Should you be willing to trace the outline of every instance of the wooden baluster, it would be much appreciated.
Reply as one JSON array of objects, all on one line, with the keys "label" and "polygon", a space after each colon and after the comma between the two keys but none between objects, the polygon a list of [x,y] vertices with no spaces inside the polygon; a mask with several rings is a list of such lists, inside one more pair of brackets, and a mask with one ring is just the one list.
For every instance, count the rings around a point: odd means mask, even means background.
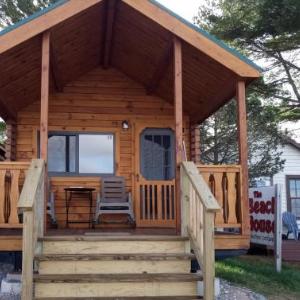
[{"label": "wooden baluster", "polygon": [[213,174],[215,181],[215,197],[219,204],[222,209],[220,210],[222,211],[217,212],[216,215],[215,219],[216,225],[222,224],[224,223],[223,206],[223,196],[222,183],[223,173],[217,173]]},{"label": "wooden baluster", "polygon": [[9,173],[11,173],[11,180],[10,199],[10,203],[9,208],[10,206],[9,217],[9,224],[19,224],[18,212],[17,209],[20,192],[19,194],[19,186],[20,170],[13,170]]},{"label": "wooden baluster", "polygon": [[207,184],[209,185],[210,181],[210,173],[203,173],[205,172],[201,173],[203,172],[199,173],[201,174]]},{"label": "wooden baluster", "polygon": [[157,209],[158,213],[157,217],[160,223],[162,220],[162,185],[160,184],[158,185],[157,186]]},{"label": "wooden baluster", "polygon": [[140,189],[141,197],[140,202],[141,200],[142,213],[141,215],[143,220],[145,220],[146,216],[146,207],[145,192],[145,185],[140,185]]},{"label": "wooden baluster", "polygon": [[0,224],[6,223],[5,222],[4,212],[5,206],[5,184],[6,170],[0,170]]},{"label": "wooden baluster", "polygon": [[150,201],[149,196],[150,194],[149,189],[149,185],[145,185],[145,203],[146,215],[146,219],[149,220],[150,218]]},{"label": "wooden baluster", "polygon": [[150,184],[149,187],[149,202],[150,206],[149,210],[150,214],[150,219],[153,220],[154,220],[154,213],[155,215],[154,208],[154,185]]},{"label": "wooden baluster", "polygon": [[223,202],[223,211],[224,223],[227,224],[228,222],[228,217],[229,213],[228,212],[229,208],[228,199],[228,180],[226,172],[223,173],[222,184]]},{"label": "wooden baluster", "polygon": [[228,223],[231,224],[236,224],[237,222],[236,207],[237,203],[237,199],[236,180],[236,173],[230,173],[232,172],[228,173],[227,172],[228,184]]}]

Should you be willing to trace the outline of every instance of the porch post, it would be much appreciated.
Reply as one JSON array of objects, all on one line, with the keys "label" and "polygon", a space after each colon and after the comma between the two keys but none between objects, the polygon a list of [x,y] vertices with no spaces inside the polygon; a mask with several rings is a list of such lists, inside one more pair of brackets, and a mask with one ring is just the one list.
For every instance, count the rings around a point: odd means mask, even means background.
[{"label": "porch post", "polygon": [[239,154],[239,163],[241,166],[241,195],[242,231],[242,235],[249,235],[250,233],[249,205],[248,192],[248,149],[247,126],[246,99],[245,80],[238,80],[236,87],[237,112],[238,116],[238,132]]},{"label": "porch post", "polygon": [[176,212],[177,210],[176,219],[176,225],[177,233],[180,233],[181,227],[181,203],[180,180],[180,165],[182,161],[183,149],[183,142],[182,107],[182,45],[180,40],[176,37],[174,37],[174,105],[175,127],[175,138],[176,160]]},{"label": "porch post", "polygon": [[50,58],[50,31],[45,31],[42,36],[42,56],[41,79],[41,102],[40,125],[40,157],[47,162],[48,154],[48,120],[49,98],[49,80]]}]

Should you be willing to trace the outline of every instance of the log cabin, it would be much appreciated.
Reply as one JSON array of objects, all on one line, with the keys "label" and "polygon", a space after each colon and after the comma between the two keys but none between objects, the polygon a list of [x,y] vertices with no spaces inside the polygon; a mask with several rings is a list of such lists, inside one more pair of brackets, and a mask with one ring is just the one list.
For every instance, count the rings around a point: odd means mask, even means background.
[{"label": "log cabin", "polygon": [[[22,280],[22,299],[142,299],[199,299],[196,282],[203,281],[203,299],[214,299],[214,267],[215,251],[246,250],[249,244],[246,93],[246,87],[260,76],[260,69],[247,58],[203,30],[187,22],[153,0],[61,0],[15,25],[0,31],[0,115],[7,125],[6,161],[0,163],[0,251],[23,251]],[[239,165],[201,165],[199,124],[232,99],[236,99],[238,105],[237,124],[239,135]],[[134,223],[127,223],[127,215],[106,213],[90,224],[103,194],[104,178],[123,178],[127,193],[131,194]],[[190,265],[192,259],[198,260],[201,271],[192,275]],[[68,189],[78,189],[68,197]]]}]

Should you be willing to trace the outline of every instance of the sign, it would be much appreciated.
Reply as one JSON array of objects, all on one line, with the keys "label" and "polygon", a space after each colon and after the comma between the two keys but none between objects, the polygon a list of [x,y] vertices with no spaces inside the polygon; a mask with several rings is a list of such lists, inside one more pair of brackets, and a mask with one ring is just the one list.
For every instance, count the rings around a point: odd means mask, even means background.
[{"label": "sign", "polygon": [[276,268],[279,273],[281,269],[281,211],[280,190],[278,185],[274,185],[276,186],[250,188],[249,191],[250,219],[251,243],[269,246],[274,249],[274,252],[276,260]]},{"label": "sign", "polygon": [[275,236],[275,209],[276,195],[275,186],[268,187],[250,188],[249,191],[250,218],[251,242],[257,244],[272,246],[274,246]]}]

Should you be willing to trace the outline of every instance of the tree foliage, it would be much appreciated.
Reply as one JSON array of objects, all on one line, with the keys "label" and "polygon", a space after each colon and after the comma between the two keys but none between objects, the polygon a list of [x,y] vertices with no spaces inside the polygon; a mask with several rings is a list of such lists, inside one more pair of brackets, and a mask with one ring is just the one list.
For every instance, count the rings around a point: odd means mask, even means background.
[{"label": "tree foliage", "polygon": [[29,16],[43,8],[47,7],[52,3],[59,1],[57,0],[0,0],[0,26],[4,27],[5,26],[11,25]]},{"label": "tree foliage", "polygon": [[[249,176],[251,182],[255,178],[262,176],[271,176],[279,171],[283,166],[284,162],[280,157],[281,153],[278,147],[282,141],[279,126],[280,121],[300,120],[300,0],[208,0],[199,9],[199,13],[195,19],[195,23],[250,57],[264,68],[264,77],[252,84],[247,90],[248,100],[247,106],[248,112]],[[218,164],[227,163],[238,163],[238,153],[236,119],[236,104],[233,100],[201,125],[201,136],[202,158],[203,162]]]},{"label": "tree foliage", "polygon": [[261,80],[251,86],[251,88],[265,99],[270,99],[275,104],[280,107],[279,115],[282,120],[300,120],[300,0],[213,0],[200,7],[198,15],[195,19],[195,22],[213,34],[229,43],[251,57],[263,66],[265,81]]},{"label": "tree foliage", "polygon": [[[262,102],[256,97],[250,96],[247,104],[248,118],[249,173],[249,178],[251,183],[256,178],[263,176],[272,176],[282,169],[284,162],[281,158],[282,151],[278,150],[278,146],[282,143],[281,133],[278,129],[278,125],[277,114],[273,107],[262,105]],[[236,101],[232,101],[222,108],[216,113],[200,125],[201,141],[201,158],[202,162],[212,164],[237,164],[239,155],[238,140],[238,133],[236,123]]]},{"label": "tree foliage", "polygon": [[5,140],[5,134],[6,126],[4,122],[0,120],[0,144],[3,144]]}]

